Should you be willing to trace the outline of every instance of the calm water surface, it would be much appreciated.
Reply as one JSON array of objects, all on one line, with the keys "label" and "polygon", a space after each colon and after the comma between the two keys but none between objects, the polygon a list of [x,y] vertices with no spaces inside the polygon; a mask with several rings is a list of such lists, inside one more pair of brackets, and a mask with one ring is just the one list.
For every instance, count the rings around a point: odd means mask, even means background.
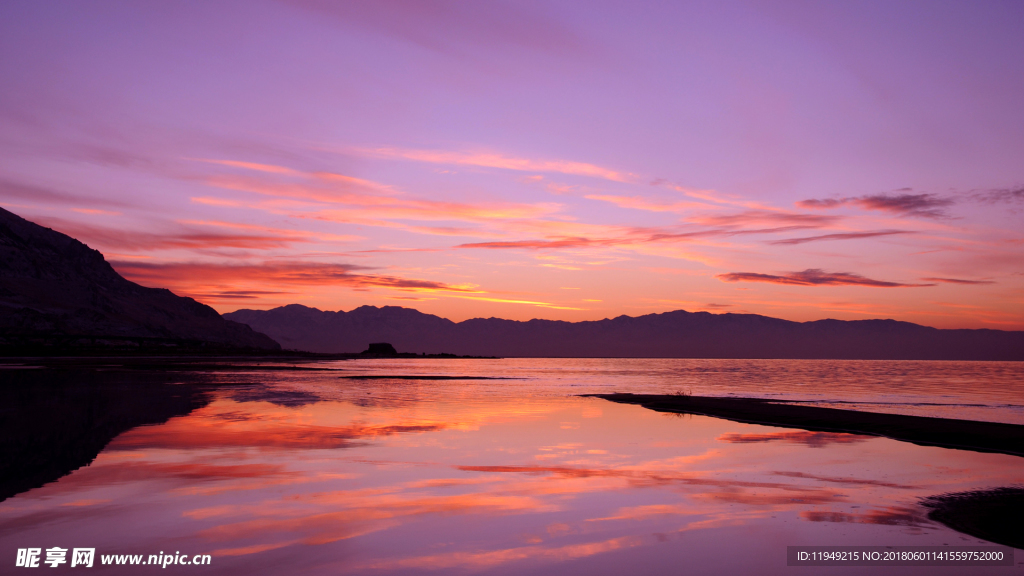
[{"label": "calm water surface", "polygon": [[[19,547],[96,547],[98,554],[212,554],[211,566],[167,566],[167,570],[213,574],[409,574],[413,573],[564,574],[788,574],[816,569],[785,567],[786,545],[961,545],[981,542],[929,521],[917,499],[941,493],[1018,484],[1024,480],[1024,458],[921,446],[879,438],[742,424],[708,417],[671,415],[574,394],[614,391],[774,397],[867,410],[1024,423],[1024,365],[1019,363],[664,360],[428,360],[330,361],[318,372],[212,374],[220,383],[206,405],[163,424],[138,427],[116,437],[91,464],[49,484],[0,502],[0,550],[8,557]],[[892,574],[1021,574],[1020,565],[1001,568],[832,568],[817,572]],[[356,376],[440,375],[511,378],[504,380],[351,379]],[[156,567],[98,566],[91,570],[124,574],[153,572]]]}]

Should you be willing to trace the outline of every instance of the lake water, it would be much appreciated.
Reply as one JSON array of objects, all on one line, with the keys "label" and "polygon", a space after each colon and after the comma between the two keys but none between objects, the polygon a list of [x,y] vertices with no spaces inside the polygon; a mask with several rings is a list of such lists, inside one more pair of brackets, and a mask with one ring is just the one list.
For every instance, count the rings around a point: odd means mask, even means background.
[{"label": "lake water", "polygon": [[[135,427],[116,436],[88,467],[0,502],[0,552],[11,571],[17,548],[96,547],[95,570],[115,574],[153,573],[155,566],[101,565],[99,555],[210,554],[210,566],[167,566],[170,571],[210,574],[405,574],[428,573],[544,574],[750,574],[839,573],[906,574],[1020,574],[1023,566],[974,568],[787,568],[787,545],[960,545],[985,543],[930,521],[918,499],[943,493],[1020,484],[1024,479],[1024,457],[922,446],[881,438],[744,424],[709,417],[666,414],[576,394],[633,392],[780,398],[846,408],[1024,424],[1024,363],[819,361],[506,359],[478,360],[403,359],[338,361],[309,365],[323,370],[284,372],[244,371],[205,373],[206,399],[190,412],[158,424]],[[508,378],[499,380],[417,380],[389,376],[459,376]]]}]

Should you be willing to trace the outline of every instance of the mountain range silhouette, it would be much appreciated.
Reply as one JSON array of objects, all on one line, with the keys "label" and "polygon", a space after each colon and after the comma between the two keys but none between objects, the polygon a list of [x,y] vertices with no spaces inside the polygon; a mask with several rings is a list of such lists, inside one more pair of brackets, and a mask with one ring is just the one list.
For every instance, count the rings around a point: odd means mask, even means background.
[{"label": "mountain range silhouette", "polygon": [[827,320],[796,322],[758,315],[677,311],[582,322],[543,320],[517,321],[494,318],[478,318],[457,322],[408,308],[363,306],[350,311],[326,311],[295,304],[264,311],[243,309],[222,316],[210,307],[164,289],[143,287],[120,276],[99,252],[66,235],[38,225],[0,208],[0,351],[90,349],[121,347],[178,350],[205,348],[268,350],[287,349],[323,353],[359,353],[371,343],[389,343],[402,353],[519,357],[629,357],[937,360],[1024,360],[1024,332],[981,329],[939,329],[893,320]]},{"label": "mountain range silhouette", "polygon": [[573,322],[544,320],[517,321],[494,318],[478,318],[456,322],[408,308],[363,306],[348,312],[331,312],[294,304],[264,311],[243,309],[224,316],[248,325],[280,342],[284,348],[324,353],[359,352],[372,342],[389,342],[400,352],[516,357],[625,357],[955,360],[1024,360],[1024,332],[981,329],[943,330],[895,320],[827,320],[796,322],[758,315],[677,311],[633,317],[624,316],[596,321]]}]

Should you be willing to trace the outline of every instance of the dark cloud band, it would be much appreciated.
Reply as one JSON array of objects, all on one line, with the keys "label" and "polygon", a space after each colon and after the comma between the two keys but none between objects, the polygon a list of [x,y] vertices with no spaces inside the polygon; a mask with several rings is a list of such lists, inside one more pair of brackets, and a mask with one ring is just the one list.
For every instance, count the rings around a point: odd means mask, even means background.
[{"label": "dark cloud band", "polygon": [[884,194],[868,195],[838,199],[810,199],[797,202],[798,206],[808,209],[827,209],[845,206],[854,206],[867,210],[881,211],[904,216],[931,218],[945,218],[949,216],[944,209],[954,204],[954,200],[927,193],[920,194],[898,194],[894,195]]},{"label": "dark cloud band", "polygon": [[918,287],[931,286],[935,284],[911,284],[874,280],[857,274],[841,272],[830,273],[819,269],[809,269],[799,272],[793,272],[777,275],[744,272],[719,274],[715,277],[726,282],[757,282],[801,286],[838,286],[842,285],[891,288],[898,287]]}]

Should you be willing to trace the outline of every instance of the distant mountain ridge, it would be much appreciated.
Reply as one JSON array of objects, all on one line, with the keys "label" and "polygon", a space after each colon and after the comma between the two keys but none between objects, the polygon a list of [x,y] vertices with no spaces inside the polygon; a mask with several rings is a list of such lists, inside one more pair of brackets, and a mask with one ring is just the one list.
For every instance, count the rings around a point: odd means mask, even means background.
[{"label": "distant mountain ridge", "polygon": [[641,357],[722,358],[961,360],[1024,360],[1024,332],[981,329],[943,330],[895,320],[824,320],[801,323],[752,314],[717,314],[681,311],[581,322],[534,320],[524,322],[491,318],[475,318],[458,323],[409,308],[363,306],[348,312],[331,312],[294,304],[264,311],[245,309],[223,315],[273,337],[287,349],[326,353],[359,352],[371,342],[390,342],[401,352],[516,357]]},{"label": "distant mountain ridge", "polygon": [[98,348],[125,345],[171,347],[217,347],[277,350],[281,347],[269,337],[241,324],[224,319],[213,309],[192,299],[175,295],[170,290],[143,287],[120,276],[106,261],[101,253],[66,235],[38,225],[0,208],[0,348],[9,350],[35,346],[64,348]]}]

